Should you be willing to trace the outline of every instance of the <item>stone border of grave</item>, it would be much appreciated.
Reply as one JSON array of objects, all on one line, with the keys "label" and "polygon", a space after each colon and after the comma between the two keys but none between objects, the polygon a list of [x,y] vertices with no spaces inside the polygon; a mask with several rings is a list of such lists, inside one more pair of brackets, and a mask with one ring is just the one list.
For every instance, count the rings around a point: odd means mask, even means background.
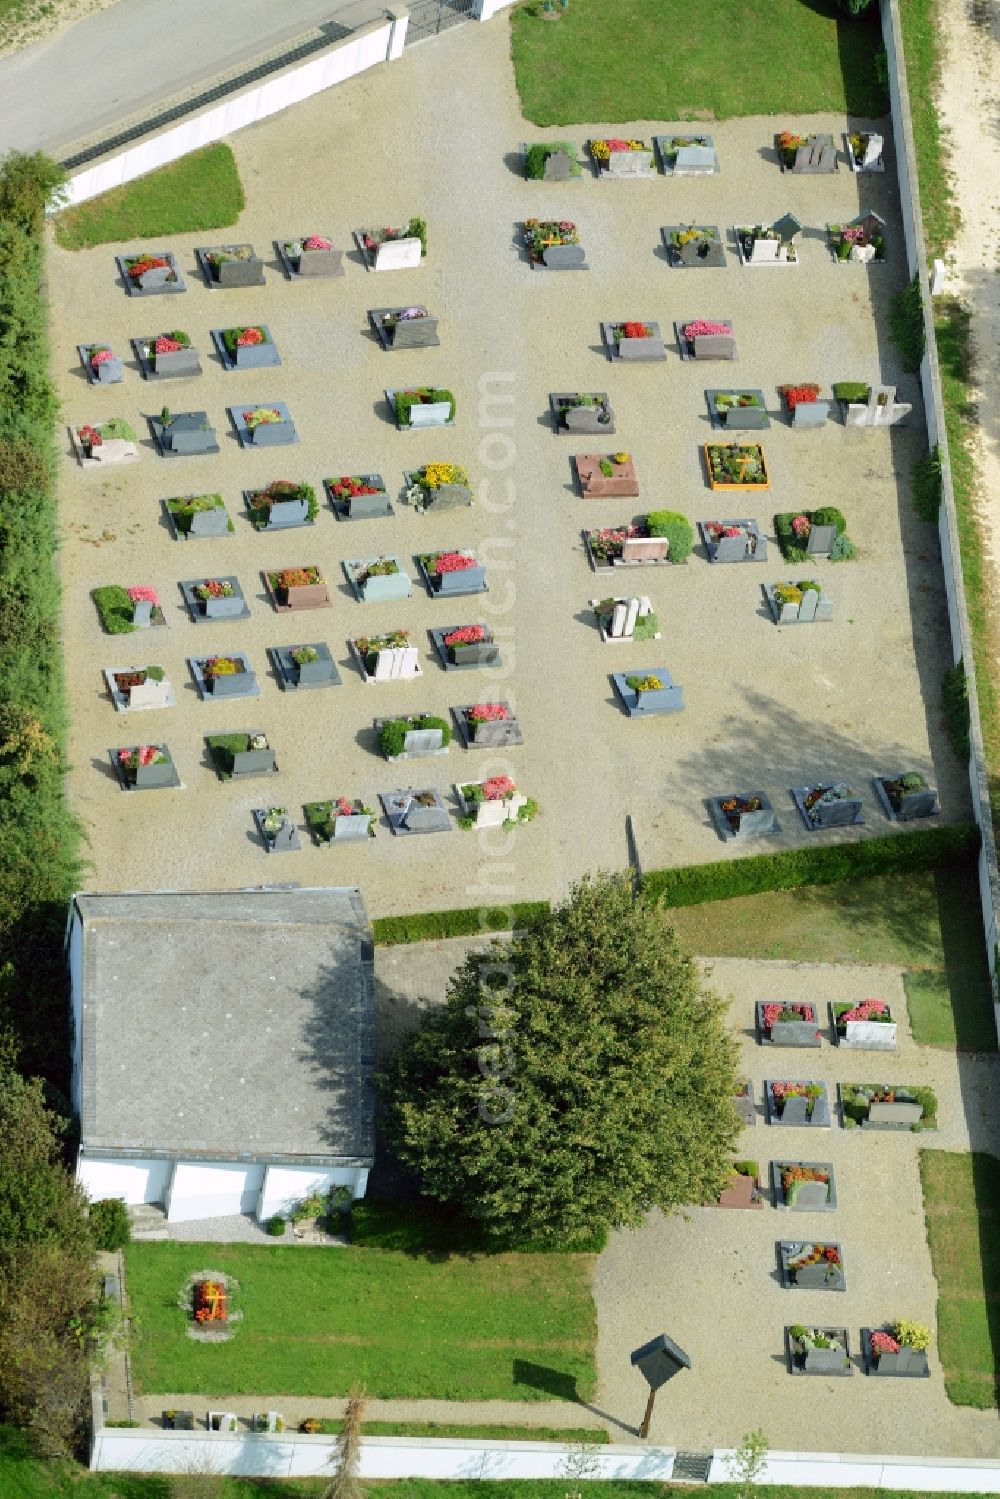
[{"label": "stone border of grave", "polygon": [[210,335],[223,369],[230,373],[243,373],[248,370],[281,366],[283,362],[269,325],[260,322],[244,326],[259,328],[265,336],[264,342],[250,346],[240,354],[230,354],[223,335],[235,325],[210,329]]},{"label": "stone border of grave", "polygon": [[[810,132],[804,136],[799,136],[797,132],[789,131],[774,134],[772,143],[777,155],[782,174],[797,175],[832,175],[840,171],[834,135],[826,132]],[[787,164],[781,142],[781,134],[796,135],[803,143],[795,149],[795,157],[791,164]],[[819,159],[800,160],[800,152],[814,153],[819,150]]]},{"label": "stone border of grave", "polygon": [[[106,449],[113,442],[120,444],[120,449],[116,448],[116,456],[110,460],[106,458],[102,460],[87,456],[78,434],[78,427],[71,425],[67,429],[69,434],[72,452],[82,470],[89,471],[107,469],[139,461],[141,455],[135,439],[105,439],[102,444]],[[79,427],[95,426],[99,429],[102,423],[81,423]]]},{"label": "stone border of grave", "polygon": [[[416,564],[429,596],[433,598],[448,598],[476,595],[489,592],[489,585],[485,573],[485,567],[479,563],[475,550],[468,548],[442,548],[437,551],[429,551],[415,554]],[[430,573],[424,559],[433,557],[449,550],[473,559],[474,566],[451,573],[441,574]],[[445,589],[440,584],[436,587],[432,581],[434,577],[456,581]],[[466,580],[464,586],[460,586],[462,579]]]},{"label": "stone border of grave", "polygon": [[276,809],[266,808],[252,808],[251,813],[265,851],[269,854],[301,850],[301,840],[298,829],[291,821],[288,813],[282,809],[283,815],[282,829],[289,828],[288,840],[284,847],[277,847],[269,837],[265,825],[268,815]]},{"label": "stone border of grave", "polygon": [[882,808],[889,820],[896,822],[903,822],[940,814],[941,809],[936,788],[925,782],[925,786],[907,795],[915,799],[918,810],[908,810],[901,804],[899,811],[896,810],[886,787],[886,783],[899,781],[906,772],[900,772],[895,776],[879,775],[873,776],[873,785]]},{"label": "stone border of grave", "polygon": [[[785,1001],[755,1001],[754,1012],[757,1043],[762,1046],[787,1047],[798,1049],[820,1049],[822,1044],[818,1006],[815,1002],[791,1000]],[[795,1010],[808,1007],[814,1017],[811,1021],[797,1014],[795,1020],[777,1020],[769,1029],[765,1024],[765,1009],[772,1004],[780,1004],[783,1009]]]},{"label": "stone border of grave", "polygon": [[[510,718],[492,721],[497,725],[497,732],[495,736],[486,735],[481,743],[472,734],[465,715],[476,704],[464,704],[450,707],[450,711],[462,744],[467,749],[484,749],[494,751],[499,748],[508,748],[523,745],[524,739],[520,726],[511,708],[509,701],[497,698],[493,700],[508,710]],[[489,742],[491,737],[495,737],[497,742]]]},{"label": "stone border of grave", "polygon": [[153,663],[148,663],[144,666],[130,666],[116,665],[103,669],[102,673],[116,712],[126,714],[143,711],[152,711],[175,707],[176,699],[168,677],[165,675],[160,685],[164,690],[164,701],[160,703],[134,705],[117,686],[116,675],[147,671]]},{"label": "stone border of grave", "polygon": [[165,741],[155,742],[155,748],[166,757],[166,764],[147,768],[158,772],[155,784],[139,785],[135,782],[129,780],[118,758],[120,748],[139,749],[137,745],[119,747],[108,751],[109,756],[121,789],[127,792],[132,792],[159,789],[172,789],[181,788],[182,784],[171,751]]},{"label": "stone border of grave", "polygon": [[288,587],[286,593],[296,595],[295,599],[290,598],[284,603],[279,602],[277,586],[272,586],[270,574],[286,573],[290,568],[276,568],[262,569],[259,574],[273,608],[278,613],[303,612],[315,609],[332,607],[328,581],[323,577],[321,569],[314,563],[290,565],[307,572],[312,567],[318,575],[315,581]]},{"label": "stone border of grave", "polygon": [[[805,1325],[797,1323],[785,1326],[784,1332],[786,1353],[790,1374],[818,1377],[851,1377],[855,1372],[847,1328],[814,1325],[809,1331],[834,1338],[842,1344],[843,1352],[839,1359],[832,1356],[840,1350],[814,1348],[810,1349],[798,1346],[799,1340],[793,1337],[793,1327]],[[808,1360],[812,1354],[826,1354],[828,1358],[817,1360],[819,1366],[809,1367]],[[803,1359],[802,1365],[797,1364],[796,1359]],[[838,1361],[841,1367],[833,1367]]]},{"label": "stone border of grave", "polygon": [[[843,1128],[874,1132],[894,1132],[898,1133],[937,1132],[937,1123],[925,1124],[926,1117],[937,1118],[936,1114],[925,1116],[924,1106],[916,1095],[920,1088],[919,1084],[891,1084],[866,1082],[843,1082],[838,1085],[838,1098]],[[874,1102],[866,1097],[868,1112],[864,1119],[857,1120],[848,1112],[846,1095],[868,1088],[896,1095],[891,1101]],[[870,1119],[872,1107],[896,1109],[900,1105],[904,1106],[904,1117]],[[912,1115],[914,1107],[918,1114]]]},{"label": "stone border of grave", "polygon": [[[778,1262],[780,1271],[782,1288],[794,1291],[803,1291],[841,1293],[846,1292],[846,1268],[841,1244],[836,1241],[814,1239],[792,1241],[784,1240],[778,1242]],[[792,1277],[789,1266],[804,1250],[812,1250],[818,1248],[835,1250],[839,1258],[837,1264],[828,1267],[837,1272],[840,1284],[834,1284],[828,1278],[823,1285],[802,1285]]]},{"label": "stone border of grave", "polygon": [[[639,319],[619,319],[608,321],[602,321],[600,325],[602,337],[609,361],[614,363],[667,361],[667,354],[658,322]],[[648,331],[645,337],[616,340],[614,336],[614,327],[625,326],[630,322],[641,323]],[[626,349],[622,351],[622,344],[628,345]]]},{"label": "stone border of grave", "polygon": [[[714,1202],[709,1202],[702,1205],[729,1210],[761,1210],[764,1205],[762,1185],[759,1175],[759,1163],[736,1158],[731,1163],[731,1173],[728,1184]],[[753,1166],[753,1172],[739,1170],[740,1166]],[[736,1183],[748,1183],[745,1187]]]},{"label": "stone border of grave", "polygon": [[864,1001],[849,1004],[835,1001],[828,1003],[828,1015],[835,1042],[839,1049],[851,1051],[897,1052],[897,1024],[890,1008],[886,1003],[884,1011],[885,1020],[847,1022],[843,1034],[838,1024],[844,1014],[855,1008]]},{"label": "stone border of grave", "polygon": [[[706,176],[720,174],[720,165],[712,135],[705,132],[691,131],[682,136],[678,133],[652,135],[652,141],[661,171],[664,176]],[[675,164],[668,159],[674,146],[665,144],[680,139],[687,140],[690,135],[689,145],[704,150],[712,150],[714,161],[710,166],[698,165],[677,169]]]},{"label": "stone border of grave", "polygon": [[[596,435],[610,435],[616,433],[614,412],[607,392],[594,392],[572,391],[572,392],[549,392],[549,407],[557,435],[577,435],[582,432],[592,433]],[[589,426],[579,425],[569,426],[562,419],[564,412],[598,412]],[[573,404],[582,396],[590,396],[596,405],[584,407]],[[601,418],[606,413],[607,421]]]},{"label": "stone border of grave", "polygon": [[[684,688],[674,681],[670,672],[665,666],[639,668],[628,672],[616,672],[611,674],[611,681],[622,710],[630,719],[665,715],[685,711]],[[657,678],[661,686],[641,691],[629,686],[629,679],[644,679]]]},{"label": "stone border of grave", "polygon": [[[738,388],[706,388],[704,393],[713,429],[725,431],[768,430],[771,424],[766,405],[766,396],[763,389],[746,386]],[[758,404],[743,406],[736,404],[720,410],[716,402],[719,397],[731,397],[736,403],[740,397],[759,397]],[[740,419],[733,421],[729,420],[734,416]]]},{"label": "stone border of grave", "polygon": [[[728,517],[717,520],[696,522],[698,531],[710,564],[727,565],[763,562],[768,560],[768,541],[761,533],[756,518],[734,518]],[[744,544],[742,556],[719,555],[725,542],[739,539],[725,537],[713,538],[709,528],[715,526],[726,528],[742,528],[753,545]]]},{"label": "stone border of grave", "polygon": [[[215,428],[209,423],[206,411],[201,410],[172,413],[170,423],[164,423],[162,416],[147,416],[147,422],[160,458],[177,459],[184,457],[199,457],[218,454],[220,449]],[[195,433],[204,433],[200,446],[189,451],[174,448],[166,439],[167,433],[176,427],[177,435],[189,436]]]},{"label": "stone border of grave", "polygon": [[[398,432],[410,432],[418,430],[434,430],[455,427],[455,415],[450,415],[445,420],[413,424],[413,422],[401,423],[397,414],[396,397],[414,391],[444,392],[448,388],[441,386],[418,384],[383,389],[388,410]],[[424,409],[430,409],[440,413],[441,408],[445,407],[449,410],[453,401],[457,412],[457,403],[452,395],[449,401],[431,402],[422,403]]]},{"label": "stone border of grave", "polygon": [[[664,555],[625,559],[622,555],[604,560],[594,551],[590,537],[592,531],[625,531],[632,525],[644,525],[647,517],[643,515],[620,526],[583,528],[581,532],[585,552],[594,574],[610,574],[622,569],[643,568],[658,566],[675,566],[669,555],[669,546],[665,550]],[[623,546],[631,542],[642,542],[657,543],[661,548],[668,538],[643,535],[624,539]],[[654,545],[649,549],[654,552],[659,548]]]},{"label": "stone border of grave", "polygon": [[849,165],[852,172],[856,174],[885,173],[885,142],[878,132],[853,132],[866,138],[877,136],[882,142],[882,146],[876,161],[866,167],[858,162],[851,141],[851,132],[844,132],[843,139]]},{"label": "stone border of grave", "polygon": [[[234,432],[242,448],[246,450],[262,449],[288,445],[298,444],[300,440],[294,422],[287,404],[281,401],[258,400],[235,406],[228,406],[226,410]],[[248,427],[243,414],[245,409],[255,410],[262,407],[272,408],[280,412],[281,422],[261,424],[272,428],[289,426],[291,430],[290,435],[282,434],[282,442],[276,442],[270,439],[257,440]]]},{"label": "stone border of grave", "polygon": [[[714,359],[729,362],[738,362],[739,356],[736,344],[734,323],[732,318],[727,316],[704,318],[687,317],[673,322],[673,326],[678,354],[683,361],[692,361]],[[705,337],[729,339],[732,344],[732,353],[718,353],[698,354],[697,349],[698,337],[689,341],[684,334],[684,329],[696,322],[710,323],[728,327],[731,331],[727,334],[699,335]]]},{"label": "stone border of grave", "polygon": [[[606,599],[590,598],[589,603],[594,612],[597,626],[603,644],[632,644],[659,641],[662,637],[657,616],[648,597],[634,595],[622,597],[613,597],[610,601],[613,605],[609,621],[607,608],[602,612],[600,606],[606,603]],[[635,634],[636,626],[642,622],[649,622],[641,634]],[[616,624],[620,627],[618,634],[614,633]]]},{"label": "stone border of grave", "polygon": [[[748,493],[765,492],[771,489],[772,476],[768,466],[762,443],[738,442],[729,443],[717,442],[699,444],[702,450],[706,483],[709,489],[714,492],[735,492]],[[721,480],[715,478],[712,466],[711,451],[719,448],[756,449],[763,478],[762,482]],[[746,473],[745,468],[741,468],[741,472]]]},{"label": "stone border of grave", "polygon": [[225,539],[235,534],[235,528],[224,502],[219,495],[220,504],[197,514],[223,517],[225,524],[215,523],[216,528],[199,533],[190,528],[186,530],[179,527],[170,506],[171,502],[199,499],[199,495],[190,494],[165,497],[160,500],[175,542],[202,539]]},{"label": "stone border of grave", "polygon": [[[556,182],[569,182],[582,179],[583,171],[577,148],[572,142],[564,141],[545,141],[535,142],[520,142],[520,148],[523,180],[547,183]],[[566,176],[540,177],[531,177],[528,173],[528,151],[535,146],[547,147],[546,166],[550,156],[557,154],[565,156],[569,164],[569,169]],[[571,158],[565,148],[569,147],[573,153]]]},{"label": "stone border of grave", "polygon": [[[775,268],[797,268],[801,263],[794,237],[786,239],[770,233],[780,220],[772,224],[735,224],[730,227],[741,266],[748,269]],[[774,243],[777,247],[774,257],[757,259],[754,254],[757,243]],[[745,247],[747,239],[750,243],[749,255]]]},{"label": "stone border of grave", "polygon": [[909,1355],[907,1361],[908,1367],[880,1367],[883,1358],[890,1357],[896,1358],[898,1355],[876,1357],[872,1352],[871,1339],[872,1331],[884,1330],[861,1327],[861,1342],[865,1375],[886,1378],[929,1378],[931,1373],[926,1350],[906,1350]]},{"label": "stone border of grave", "polygon": [[[373,719],[372,725],[376,743],[376,750],[386,762],[392,764],[406,760],[447,756],[450,751],[451,731],[447,721],[432,713],[421,712],[386,715]],[[389,754],[382,745],[382,731],[389,724],[404,724],[403,747],[398,754]],[[410,734],[424,733],[437,736],[436,745],[423,747],[407,747],[406,742]],[[427,724],[427,719],[438,719],[436,724]],[[449,739],[445,743],[445,733]]]},{"label": "stone border of grave", "polygon": [[[822,783],[791,788],[791,794],[806,829],[812,833],[823,833],[844,827],[864,825],[865,821],[860,797],[842,798],[842,802],[849,806],[856,803],[856,811],[850,819],[843,821],[831,822],[825,825],[814,823],[805,804],[805,797]],[[827,786],[832,786],[839,783],[831,782]]]},{"label": "stone border of grave", "polygon": [[[209,763],[220,781],[229,781],[277,775],[280,771],[276,761],[276,752],[270,744],[265,730],[259,727],[246,729],[239,727],[221,730],[203,736]],[[237,736],[246,737],[248,747],[241,751],[228,751],[221,746],[212,745],[212,740]],[[265,742],[261,748],[250,748],[250,742],[256,738],[262,738]],[[247,756],[247,768],[240,767],[235,759],[237,755]],[[232,768],[226,769],[224,757],[227,753],[233,757]]]},{"label": "stone border of grave", "polygon": [[[838,1201],[833,1163],[826,1161],[809,1161],[781,1158],[772,1160],[769,1168],[770,1184],[773,1196],[773,1205],[776,1210],[794,1212],[833,1212],[837,1210]],[[782,1181],[782,1171],[790,1167],[798,1167],[826,1171],[829,1175],[826,1201],[821,1204],[806,1204],[799,1206],[798,1202],[790,1203],[786,1202]]]},{"label": "stone border of grave", "polygon": [[[394,836],[416,836],[455,830],[446,805],[436,788],[426,787],[414,788],[410,787],[378,793],[378,799]],[[425,804],[428,809],[442,814],[434,826],[408,828],[405,821],[413,808],[415,798],[432,797],[432,801]]]},{"label": "stone border of grave", "polygon": [[[247,517],[256,534],[275,534],[289,530],[315,526],[318,515],[310,518],[309,514],[310,502],[308,495],[301,492],[312,487],[300,482],[297,492],[280,493],[272,498],[271,506],[255,506],[252,502],[256,496],[269,493],[270,485],[241,491]],[[263,524],[254,519],[254,513],[267,513],[267,519]]]},{"label": "stone border of grave", "polygon": [[[240,663],[243,669],[241,673],[234,673],[219,679],[224,684],[221,692],[209,685],[209,677],[205,674],[204,666],[211,657],[207,655],[186,658],[189,671],[202,701],[217,701],[259,697],[261,689],[255,672],[251,666],[247,652],[233,650],[225,653],[226,657]],[[239,681],[242,676],[248,679],[245,683]]]},{"label": "stone border of grave", "polygon": [[[716,829],[723,841],[744,841],[754,837],[776,836],[782,830],[773,806],[766,794],[761,791],[751,791],[706,798],[706,803]],[[727,813],[723,811],[723,804],[735,798],[744,800],[757,799],[762,803],[761,809],[741,814],[740,827],[734,831]],[[742,824],[745,820],[747,824],[745,831]]]},{"label": "stone border of grave", "polygon": [[[309,818],[310,809],[319,808],[328,802],[331,810],[341,798],[333,797],[303,804],[303,812],[306,822],[306,828],[315,847],[332,847],[338,842],[367,842],[376,837],[377,814],[370,810],[360,798],[343,798],[344,802],[349,802],[352,810],[348,813],[340,812],[330,818],[332,830],[328,837],[323,830],[323,823]],[[338,825],[346,827],[346,831],[337,834],[336,829]],[[364,827],[359,826],[363,819]]]},{"label": "stone border of grave", "polygon": [[[195,247],[194,254],[208,290],[237,289],[265,284],[264,260],[255,253],[252,243],[234,243],[227,245],[215,245]],[[239,250],[250,250],[250,256],[225,262],[218,267],[219,273],[217,278],[208,256],[219,253],[232,253]]]},{"label": "stone border of grave", "polygon": [[[383,476],[376,473],[338,476],[336,480],[331,477],[323,478],[323,487],[332,510],[337,521],[351,521],[381,518],[394,515],[395,511],[388,494]],[[353,497],[363,502],[359,508],[359,513],[351,514],[351,498],[341,499],[334,494],[333,484],[347,478],[378,489],[378,493]],[[365,513],[367,507],[366,502],[372,505],[371,513]],[[376,508],[376,503],[381,495],[381,508]]]},{"label": "stone border of grave", "polygon": [[[244,619],[250,616],[251,611],[236,575],[215,574],[205,577],[179,581],[178,585],[192,621],[196,624],[215,624]],[[194,590],[209,580],[232,584],[234,594],[218,600],[208,601],[199,599]],[[209,615],[202,606],[209,602],[222,604],[223,608],[220,612]]]},{"label": "stone border of grave", "polygon": [[[174,253],[168,250],[155,250],[130,254],[116,255],[115,260],[127,294],[132,297],[143,297],[179,294],[187,291],[186,284]],[[164,259],[168,262],[168,268],[176,278],[173,282],[147,288],[143,288],[133,281],[128,272],[125,262],[147,257],[151,258]]]},{"label": "stone border of grave", "polygon": [[[615,462],[615,454],[597,454],[588,453],[574,455],[572,461],[581,498],[590,499],[615,498],[637,498],[639,494],[639,483],[633,457],[629,454],[622,463]],[[612,465],[612,475],[602,474],[600,467],[601,460]],[[609,485],[618,485],[616,489],[602,488]]]},{"label": "stone border of grave", "polygon": [[[766,1120],[769,1126],[787,1128],[831,1128],[829,1100],[829,1090],[826,1083],[818,1079],[781,1079],[764,1079],[764,1096]],[[778,1111],[773,1099],[772,1090],[774,1083],[779,1081],[792,1083],[797,1086],[818,1086],[822,1088],[822,1094],[817,1096],[814,1101],[812,1112],[805,1120],[786,1122],[783,1113]]]},{"label": "stone border of grave", "polygon": [[331,237],[331,248],[327,250],[315,250],[304,252],[306,263],[315,264],[316,268],[306,272],[301,271],[301,258],[299,269],[295,266],[286,246],[297,243],[302,243],[313,235],[305,235],[295,239],[285,240],[277,239],[272,241],[272,246],[286,276],[289,281],[310,280],[320,278],[343,277],[346,270],[342,262],[345,252],[334,245]]},{"label": "stone border of grave", "polygon": [[732,1102],[737,1116],[745,1127],[755,1127],[757,1122],[753,1081],[745,1077],[739,1090],[733,1097]]},{"label": "stone border of grave", "polygon": [[[367,685],[383,685],[387,681],[411,681],[423,676],[423,669],[419,662],[417,647],[413,644],[407,631],[391,631],[384,634],[370,637],[351,637],[348,641],[349,654],[357,666],[363,682]],[[358,641],[385,641],[393,635],[402,637],[401,643],[397,645],[382,644],[375,652],[377,657],[383,651],[396,650],[413,652],[409,664],[413,669],[404,676],[379,677],[376,673],[369,674],[366,665],[365,653],[360,650]]]},{"label": "stone border of grave", "polygon": [[[794,603],[778,603],[775,589],[779,586],[800,587],[791,580],[784,580],[778,584],[771,583],[760,585],[767,606],[775,625],[781,627],[803,623],[833,622],[833,600],[823,587],[803,590],[803,596],[806,592],[816,594],[816,607],[813,614],[801,617],[801,600]],[[786,615],[786,611],[795,608],[795,615]]]},{"label": "stone border of grave", "polygon": [[[464,625],[454,624],[448,626],[430,628],[429,633],[440,663],[446,671],[465,670],[491,670],[504,665],[499,646],[489,625],[481,621],[470,621]],[[485,663],[471,658],[474,649],[470,647],[461,651],[460,655],[470,657],[465,660],[451,660],[448,653],[449,649],[444,642],[446,636],[459,629],[465,628],[469,624],[481,626],[485,632],[484,640],[480,643],[481,647],[493,647],[496,652],[496,659]]]},{"label": "stone border of grave", "polygon": [[[719,225],[693,224],[670,224],[660,226],[660,233],[664,254],[668,267],[672,269],[723,269],[727,267],[726,248]],[[674,243],[673,235],[693,232],[699,233],[699,239],[688,243],[707,244],[709,248],[703,256],[697,253],[691,258],[684,259],[685,247]]]},{"label": "stone border of grave", "polygon": [[[417,234],[404,235],[390,240],[379,241],[371,251],[365,245],[365,236],[382,231],[377,227],[352,229],[352,237],[356,247],[362,258],[366,271],[379,272],[420,269],[425,256],[422,241]],[[379,266],[379,258],[393,259],[392,255],[383,256],[382,252],[388,246],[404,246],[408,249],[399,256],[400,264]],[[411,229],[415,216],[411,215],[404,226]]]},{"label": "stone border of grave", "polygon": [[[441,342],[438,336],[438,319],[436,315],[431,315],[426,305],[415,302],[378,308],[368,309],[367,316],[370,327],[384,352],[403,351],[407,349],[437,347]],[[396,345],[395,334],[400,322],[388,328],[382,321],[384,317],[401,314],[411,308],[420,312],[424,315],[412,321],[413,327],[426,335],[411,343],[406,342]]]},{"label": "stone border of grave", "polygon": [[[363,558],[342,559],[341,566],[346,580],[356,600],[362,603],[397,601],[412,596],[413,589],[412,580],[406,570],[401,556],[394,554],[382,554]],[[383,564],[394,569],[390,572],[368,575],[368,569]]]},{"label": "stone border of grave", "polygon": [[[121,383],[124,381],[124,361],[114,353],[113,345],[96,342],[76,345],[77,352],[87,377],[89,385],[98,387]],[[106,350],[112,356],[95,367],[92,363],[89,354],[90,349]],[[98,371],[107,371],[103,375]]]},{"label": "stone border of grave", "polygon": [[[161,383],[166,381],[198,378],[203,375],[199,352],[196,346],[192,343],[168,354],[158,356],[164,363],[159,369],[153,362],[148,351],[158,338],[171,337],[169,333],[157,333],[147,336],[130,337],[129,341],[144,380],[151,384]],[[181,366],[178,370],[172,366],[177,362]]]},{"label": "stone border of grave", "polygon": [[[287,646],[267,647],[267,653],[282,691],[315,690],[342,685],[342,680],[330,649],[324,642],[313,641]],[[302,668],[294,662],[291,652],[306,648],[314,650],[317,654],[316,662],[310,663],[316,670],[302,681]]]}]

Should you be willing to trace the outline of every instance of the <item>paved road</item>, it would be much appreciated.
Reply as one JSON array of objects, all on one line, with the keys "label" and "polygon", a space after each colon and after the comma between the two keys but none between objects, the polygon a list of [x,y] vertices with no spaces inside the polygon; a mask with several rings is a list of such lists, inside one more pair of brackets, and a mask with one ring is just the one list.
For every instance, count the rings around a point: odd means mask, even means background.
[{"label": "paved road", "polygon": [[151,0],[123,0],[78,23],[55,37],[0,60],[0,152],[12,147],[54,151],[154,107],[158,103],[280,47],[284,42],[330,21],[354,26],[374,17],[382,8],[377,0],[294,0],[294,4],[277,6],[270,0],[173,0],[156,14],[169,16],[169,24],[150,25]]}]

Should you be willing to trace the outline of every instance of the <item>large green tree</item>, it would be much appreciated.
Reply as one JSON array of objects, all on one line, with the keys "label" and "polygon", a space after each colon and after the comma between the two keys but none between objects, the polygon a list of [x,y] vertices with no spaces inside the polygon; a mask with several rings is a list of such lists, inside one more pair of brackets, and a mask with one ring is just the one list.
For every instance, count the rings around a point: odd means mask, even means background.
[{"label": "large green tree", "polygon": [[444,1006],[405,1042],[379,1078],[389,1138],[403,1160],[417,1171],[426,1195],[458,1206],[498,1242],[532,1239],[569,1244],[603,1226],[636,1226],[654,1205],[665,1211],[715,1198],[724,1186],[739,1127],[733,1108],[736,1048],[724,1025],[724,1006],[703,984],[692,959],[680,949],[662,913],[635,895],[627,878],[603,876],[582,881],[563,904],[483,953],[470,955],[453,976]]}]

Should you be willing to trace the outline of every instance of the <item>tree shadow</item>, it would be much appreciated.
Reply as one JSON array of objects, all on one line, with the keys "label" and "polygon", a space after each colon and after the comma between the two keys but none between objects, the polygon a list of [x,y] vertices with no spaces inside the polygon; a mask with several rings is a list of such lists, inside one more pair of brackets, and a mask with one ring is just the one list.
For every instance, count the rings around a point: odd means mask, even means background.
[{"label": "tree shadow", "polygon": [[562,1371],[515,1357],[512,1367],[514,1384],[529,1387],[543,1392],[555,1399],[579,1403],[579,1399],[575,1377]]}]

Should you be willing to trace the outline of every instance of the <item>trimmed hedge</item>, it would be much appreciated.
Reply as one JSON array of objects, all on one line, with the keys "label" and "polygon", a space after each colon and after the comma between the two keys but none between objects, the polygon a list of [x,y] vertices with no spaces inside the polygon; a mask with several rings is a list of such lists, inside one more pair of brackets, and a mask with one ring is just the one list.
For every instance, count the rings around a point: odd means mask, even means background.
[{"label": "trimmed hedge", "polygon": [[[349,1219],[349,1241],[356,1246],[408,1253],[439,1252],[464,1253],[497,1252],[496,1242],[487,1238],[480,1225],[465,1218],[452,1207],[421,1198],[408,1202],[366,1198],[353,1203]],[[505,1244],[506,1252],[538,1253],[601,1253],[608,1237],[604,1230],[597,1230],[586,1238],[567,1245],[527,1240]]]},{"label": "trimmed hedge", "polygon": [[924,355],[926,343],[922,296],[919,278],[915,275],[910,283],[893,297],[890,307],[889,321],[891,338],[899,349],[904,369],[910,372],[918,372]]},{"label": "trimmed hedge", "polygon": [[957,758],[963,762],[968,762],[971,752],[970,736],[971,712],[968,700],[968,685],[964,662],[961,658],[955,665],[945,671],[942,680],[942,710],[946,729],[951,746]]},{"label": "trimmed hedge", "polygon": [[393,945],[463,936],[472,936],[526,926],[534,917],[550,909],[547,901],[514,903],[510,906],[460,908],[435,912],[379,918],[373,921],[374,939],[378,945]]},{"label": "trimmed hedge", "polygon": [[805,886],[829,884],[879,875],[903,874],[943,867],[973,858],[979,849],[979,831],[971,824],[959,824],[861,840],[853,843],[799,849],[646,873],[641,882],[642,894],[669,908]]}]

